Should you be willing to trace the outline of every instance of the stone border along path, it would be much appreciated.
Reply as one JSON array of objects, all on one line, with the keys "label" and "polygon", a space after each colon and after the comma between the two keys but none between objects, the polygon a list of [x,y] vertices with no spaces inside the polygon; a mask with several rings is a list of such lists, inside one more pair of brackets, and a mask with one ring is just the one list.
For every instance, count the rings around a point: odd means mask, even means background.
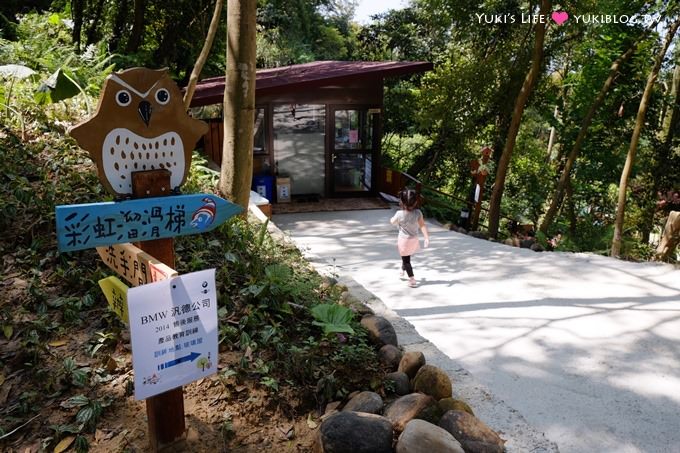
[{"label": "stone border along path", "polygon": [[[508,453],[559,453],[557,445],[549,440],[529,424],[517,411],[495,396],[484,386],[475,380],[469,372],[436,348],[436,346],[418,334],[412,324],[399,316],[372,293],[349,276],[338,274],[336,267],[304,249],[299,249],[304,257],[319,274],[337,279],[338,284],[346,286],[352,296],[373,310],[375,315],[385,317],[392,325],[396,332],[399,345],[405,352],[420,351],[424,354],[427,364],[434,365],[447,373],[453,385],[453,396],[466,402],[470,405],[479,419],[499,434],[506,442],[505,446]],[[270,220],[267,227],[269,232],[274,238],[288,242],[299,248],[297,244],[286,235]],[[251,205],[249,210],[261,221],[265,221],[266,217]]]}]

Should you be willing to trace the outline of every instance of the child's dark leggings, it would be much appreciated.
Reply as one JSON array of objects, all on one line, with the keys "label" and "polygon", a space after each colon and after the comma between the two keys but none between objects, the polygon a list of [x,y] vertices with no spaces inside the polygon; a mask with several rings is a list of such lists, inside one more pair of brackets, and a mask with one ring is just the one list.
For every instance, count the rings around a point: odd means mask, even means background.
[{"label": "child's dark leggings", "polygon": [[406,272],[409,277],[413,277],[414,275],[411,264],[410,260],[411,256],[402,256],[402,269],[406,271]]}]

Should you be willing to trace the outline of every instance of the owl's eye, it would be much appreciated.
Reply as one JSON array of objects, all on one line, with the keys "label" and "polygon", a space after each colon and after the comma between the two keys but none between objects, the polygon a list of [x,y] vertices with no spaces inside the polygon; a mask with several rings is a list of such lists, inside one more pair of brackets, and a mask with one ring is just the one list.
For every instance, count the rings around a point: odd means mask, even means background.
[{"label": "owl's eye", "polygon": [[131,104],[131,97],[130,93],[126,90],[121,90],[116,93],[116,101],[120,106],[125,107]]},{"label": "owl's eye", "polygon": [[156,100],[159,104],[163,105],[167,104],[170,99],[170,94],[168,90],[164,88],[162,88],[157,91],[156,90],[155,96]]}]

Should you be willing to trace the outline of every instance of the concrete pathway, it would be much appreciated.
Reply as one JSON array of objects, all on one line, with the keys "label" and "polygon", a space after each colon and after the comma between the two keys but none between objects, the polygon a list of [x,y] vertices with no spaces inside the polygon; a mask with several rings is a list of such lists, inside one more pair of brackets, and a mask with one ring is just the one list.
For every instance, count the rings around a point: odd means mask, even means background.
[{"label": "concrete pathway", "polygon": [[430,224],[431,246],[411,259],[419,286],[413,289],[398,277],[400,262],[396,249],[396,230],[388,222],[391,210],[370,210],[277,215],[273,220],[284,232],[288,231],[299,247],[330,262],[340,275],[349,275],[416,328],[417,332],[469,372],[501,400],[514,409],[566,453],[680,452],[680,270],[661,264],[637,264],[589,254],[539,253],[472,238]]}]

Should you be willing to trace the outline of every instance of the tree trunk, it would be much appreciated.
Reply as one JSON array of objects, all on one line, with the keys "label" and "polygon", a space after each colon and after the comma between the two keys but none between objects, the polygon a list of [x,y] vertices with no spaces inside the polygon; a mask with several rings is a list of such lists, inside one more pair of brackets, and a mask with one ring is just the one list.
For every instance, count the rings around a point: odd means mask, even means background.
[{"label": "tree trunk", "polygon": [[604,101],[605,97],[613,82],[621,66],[634,52],[637,47],[639,41],[636,41],[631,47],[618,57],[612,64],[610,68],[609,74],[596,98],[590,107],[583,120],[577,136],[566,161],[549,207],[539,228],[546,235],[553,221],[561,203],[565,188],[569,179],[571,171],[581,149],[584,140],[595,114]]},{"label": "tree trunk", "polygon": [[577,229],[577,218],[576,214],[574,196],[572,183],[568,179],[565,190],[567,199],[567,207],[568,211],[567,213],[569,221],[569,232],[571,237],[574,238],[576,237]]},{"label": "tree trunk", "polygon": [[675,211],[671,211],[668,217],[658,246],[657,247],[655,255],[655,259],[664,261],[668,259],[675,249],[680,241],[680,212]]},{"label": "tree trunk", "polygon": [[219,190],[224,197],[247,209],[252,178],[253,127],[255,104],[256,18],[256,0],[228,0],[227,13],[226,78],[224,101],[224,132],[223,155],[220,177]]},{"label": "tree trunk", "polygon": [[126,48],[126,53],[136,53],[141,45],[144,32],[145,10],[145,0],[134,0],[134,16],[133,25]]},{"label": "tree trunk", "polygon": [[86,34],[86,39],[87,45],[94,44],[98,40],[97,38],[99,27],[102,17],[104,2],[106,0],[98,0],[95,9],[94,16]]},{"label": "tree trunk", "polygon": [[654,65],[648,77],[644,91],[640,102],[635,124],[625,164],[620,179],[614,234],[611,251],[611,256],[616,257],[620,256],[623,229],[624,223],[626,196],[629,176],[631,175],[638,144],[644,123],[650,97],[664,58],[668,48],[680,24],[680,19],[677,19],[670,27],[667,32],[664,44],[655,59]]},{"label": "tree trunk", "polygon": [[[669,154],[671,146],[680,115],[679,106],[680,108],[680,61],[677,61],[674,69],[670,96],[672,104],[664,120],[662,131],[663,136],[662,137],[664,151]],[[676,61],[680,56],[680,51],[678,56],[676,56]]]},{"label": "tree trunk", "polygon": [[84,14],[85,0],[71,0],[71,11],[73,22],[72,38],[76,52],[80,52],[81,36]]},{"label": "tree trunk", "polygon": [[[550,128],[549,141],[547,147],[547,157],[546,161],[550,163],[553,147],[555,142],[556,132],[556,128],[554,125]],[[553,116],[556,122],[559,117],[559,110],[558,106],[555,106]]]},{"label": "tree trunk", "polygon": [[642,241],[647,243],[654,225],[654,216],[657,208],[656,204],[657,192],[663,188],[661,177],[663,170],[668,164],[671,154],[673,141],[680,116],[680,52],[676,52],[676,62],[674,70],[670,94],[671,103],[666,109],[666,114],[663,119],[661,131],[658,138],[662,144],[659,148],[653,168],[651,172],[651,185],[649,193],[649,197],[652,202],[648,205],[644,211],[644,224],[642,228]]},{"label": "tree trunk", "polygon": [[[544,51],[543,47],[546,30],[546,24],[537,23],[536,28],[531,68],[527,74],[519,94],[516,99],[510,126],[501,157],[498,163],[492,196],[490,201],[489,218],[489,236],[495,238],[498,232],[501,201],[507,172],[518,133],[526,103],[536,83],[541,67]],[[547,16],[551,8],[551,0],[540,0],[540,16]]]},{"label": "tree trunk", "polygon": [[119,47],[121,38],[124,32],[129,10],[129,0],[120,0],[113,24],[112,35],[109,41],[109,51],[112,53],[116,53],[120,50]]},{"label": "tree trunk", "polygon": [[216,0],[214,12],[211,21],[204,45],[191,73],[184,98],[184,104],[185,110],[189,109],[189,105],[190,105],[197,82],[203,67],[209,55],[219,24],[219,20],[221,15],[223,0]]}]

